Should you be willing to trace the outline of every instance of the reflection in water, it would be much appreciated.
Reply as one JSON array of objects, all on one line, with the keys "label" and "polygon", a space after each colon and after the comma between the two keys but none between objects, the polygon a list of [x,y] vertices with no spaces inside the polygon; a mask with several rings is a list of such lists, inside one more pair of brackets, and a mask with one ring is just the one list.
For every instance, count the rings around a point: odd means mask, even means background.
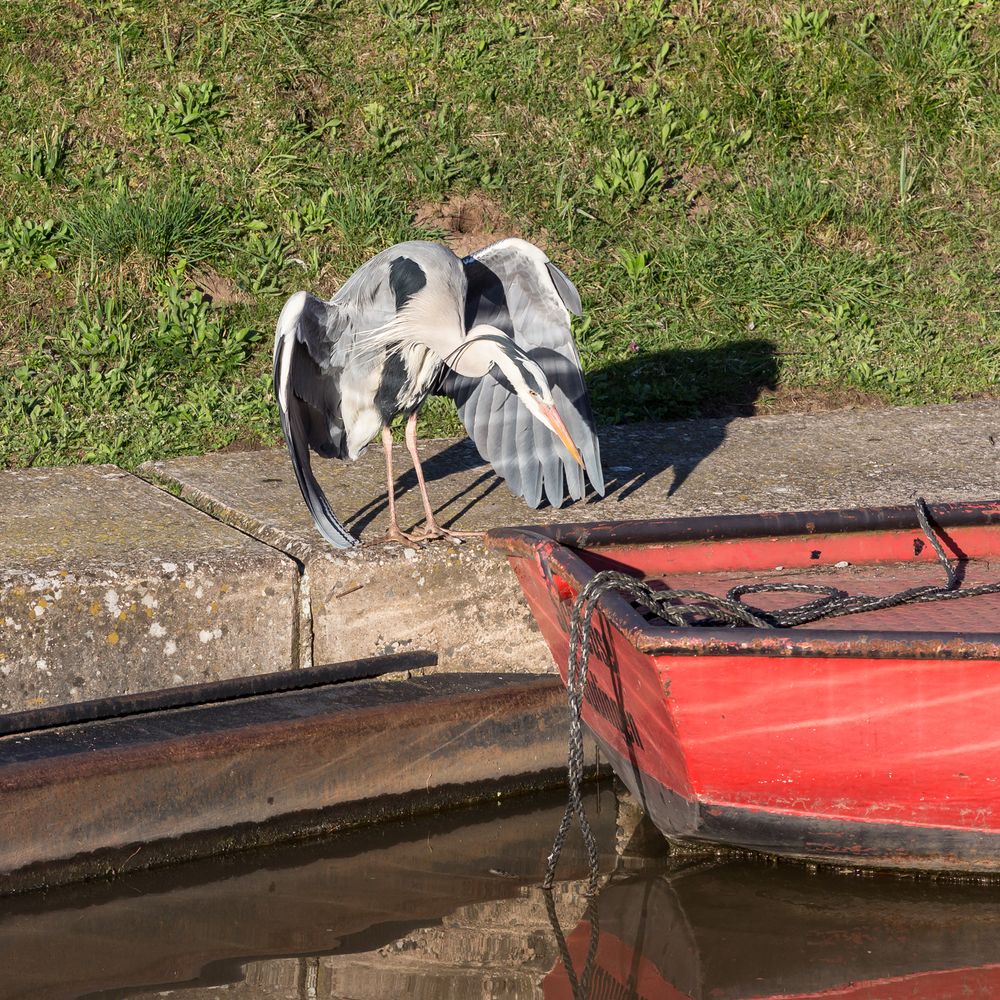
[{"label": "reflection in water", "polygon": [[[565,943],[571,969],[561,962],[542,984],[545,1000],[694,998],[698,999],[835,997],[839,1000],[921,1000],[1000,996],[1000,888],[898,880],[888,876],[861,878],[831,873],[812,874],[799,867],[730,863],[711,864],[645,877],[612,876],[603,887],[596,905],[599,927],[595,949],[592,924],[584,917]],[[590,992],[574,989],[574,981],[590,980]]]},{"label": "reflection in water", "polygon": [[[575,833],[564,853],[559,872],[569,877],[548,894],[540,888],[547,853],[565,803],[561,792],[553,797],[392,826],[316,843],[188,865],[118,880],[0,901],[0,998],[132,997],[166,995],[182,1000],[271,998],[469,1000],[522,998],[628,1000],[824,997],[858,1000],[1000,996],[1000,888],[807,873],[799,868],[738,863],[672,865],[665,859],[644,862],[639,876],[625,872],[637,862],[601,857],[606,880],[596,899],[586,899],[586,861]],[[591,794],[586,805],[601,846],[615,844],[613,796]],[[553,926],[568,929],[561,942]]]}]

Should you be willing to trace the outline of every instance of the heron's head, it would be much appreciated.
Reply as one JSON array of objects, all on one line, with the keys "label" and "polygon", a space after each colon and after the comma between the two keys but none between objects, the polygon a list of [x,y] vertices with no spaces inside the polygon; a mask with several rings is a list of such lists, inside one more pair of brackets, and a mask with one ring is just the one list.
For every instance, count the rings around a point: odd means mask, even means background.
[{"label": "heron's head", "polygon": [[530,413],[560,439],[573,459],[582,467],[584,463],[580,454],[554,404],[551,387],[543,369],[509,338],[500,331],[488,326],[477,326],[470,329],[468,338],[452,360],[445,361],[460,374],[478,377],[485,375],[495,364]]}]

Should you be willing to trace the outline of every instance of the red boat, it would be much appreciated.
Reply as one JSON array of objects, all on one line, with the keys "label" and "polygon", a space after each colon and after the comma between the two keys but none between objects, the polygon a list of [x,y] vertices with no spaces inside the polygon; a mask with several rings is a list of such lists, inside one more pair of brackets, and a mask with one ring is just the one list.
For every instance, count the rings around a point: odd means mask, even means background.
[{"label": "red boat", "polygon": [[[623,780],[668,840],[726,846],[840,866],[1000,875],[1000,593],[891,607],[785,628],[675,626],[641,611],[620,593],[603,594],[591,621],[593,634],[582,719]],[[500,529],[489,532],[487,544],[507,554],[565,680],[571,610],[575,597],[597,572],[613,568],[673,590],[688,588],[723,595],[735,584],[804,583],[875,595],[942,584],[944,572],[913,507],[904,507]],[[935,534],[958,572],[961,590],[1000,580],[1000,502],[941,504],[928,508]],[[770,611],[802,603],[802,594],[757,593],[753,604]]]}]

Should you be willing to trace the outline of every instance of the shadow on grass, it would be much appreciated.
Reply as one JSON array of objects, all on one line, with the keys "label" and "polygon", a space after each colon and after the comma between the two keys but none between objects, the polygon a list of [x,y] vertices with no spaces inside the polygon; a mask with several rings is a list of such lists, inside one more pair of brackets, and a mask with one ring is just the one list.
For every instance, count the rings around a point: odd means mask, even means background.
[{"label": "shadow on grass", "polygon": [[[707,350],[687,349],[638,354],[588,375],[591,399],[599,420],[606,493],[603,499],[592,494],[580,504],[582,521],[599,515],[593,505],[601,505],[604,517],[621,517],[611,505],[621,503],[650,481],[670,469],[674,475],[666,496],[673,495],[703,460],[724,442],[727,426],[735,417],[752,415],[760,393],[776,386],[778,369],[774,345],[758,338]],[[504,485],[467,438],[423,459],[425,477],[429,483],[460,473],[466,485],[434,509],[442,524],[449,527]],[[358,535],[388,507],[384,492],[347,519],[351,531]],[[397,495],[418,489],[415,474],[411,468],[396,478]],[[700,417],[695,423],[674,425],[665,433],[660,421],[682,421]],[[525,507],[524,523],[531,521],[530,508]]]}]

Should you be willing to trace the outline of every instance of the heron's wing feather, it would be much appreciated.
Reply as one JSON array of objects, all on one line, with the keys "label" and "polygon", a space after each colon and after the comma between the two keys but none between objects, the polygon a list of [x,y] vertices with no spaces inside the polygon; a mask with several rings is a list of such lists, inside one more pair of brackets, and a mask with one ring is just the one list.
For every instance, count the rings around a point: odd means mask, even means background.
[{"label": "heron's wing feather", "polygon": [[[535,247],[513,238],[478,251],[463,260],[468,286],[465,321],[467,328],[486,323],[505,332],[542,367],[553,390],[553,400],[583,458],[590,483],[597,494],[605,493],[598,438],[577,349],[570,330],[569,311],[580,314],[580,298],[571,281]],[[576,501],[585,495],[585,472],[575,463],[560,440],[535,419],[495,369],[479,381],[447,372],[438,391],[455,399],[460,417],[484,458],[530,506],[538,507],[544,495],[551,505],[559,507],[567,494]]]},{"label": "heron's wing feather", "polygon": [[333,512],[311,468],[310,446],[322,455],[344,457],[346,445],[345,433],[340,404],[338,348],[349,325],[342,310],[303,292],[288,300],[278,320],[274,351],[274,385],[279,404],[281,425],[301,492],[318,530],[335,548],[347,548],[359,544]]}]

